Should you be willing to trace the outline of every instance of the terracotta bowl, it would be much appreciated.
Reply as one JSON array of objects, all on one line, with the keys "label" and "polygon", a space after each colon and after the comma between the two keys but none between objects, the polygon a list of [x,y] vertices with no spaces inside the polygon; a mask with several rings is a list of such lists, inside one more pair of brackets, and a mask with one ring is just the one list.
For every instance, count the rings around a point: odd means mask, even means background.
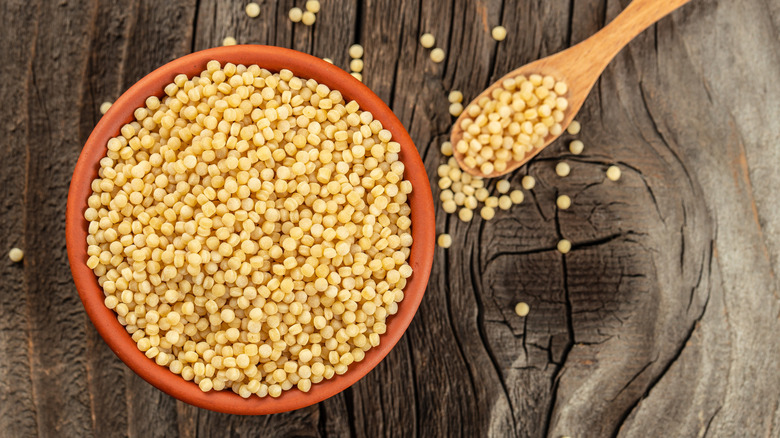
[{"label": "terracotta bowl", "polygon": [[[346,72],[316,57],[284,48],[254,45],[211,48],[175,60],[155,70],[134,85],[118,99],[101,119],[86,142],[75,168],[68,195],[66,218],[66,232],[68,256],[75,284],[86,311],[99,333],[118,357],[142,378],[171,396],[196,406],[225,413],[258,415],[283,412],[308,406],[339,393],[356,382],[374,368],[398,342],[413,318],[424,294],[433,260],[435,233],[433,199],[425,168],[412,140],[398,119],[380,98]],[[413,184],[413,192],[408,198],[411,209],[413,243],[409,260],[414,272],[405,289],[405,299],[400,303],[398,313],[388,319],[386,334],[382,335],[380,345],[369,350],[363,361],[351,365],[347,373],[313,385],[307,394],[293,388],[278,398],[252,396],[246,400],[229,390],[202,392],[194,382],[187,381],[146,357],[117,320],[115,313],[104,305],[104,295],[93,272],[87,266],[87,222],[83,216],[91,190],[91,182],[97,175],[100,159],[105,156],[107,140],[118,134],[122,125],[131,121],[134,109],[143,105],[147,97],[153,95],[162,96],[164,86],[172,81],[175,76],[182,73],[191,77],[201,72],[212,59],[246,65],[256,64],[271,71],[287,68],[301,78],[311,78],[341,92],[347,100],[356,100],[362,109],[370,111],[401,145],[400,160],[406,165],[405,177]]]}]

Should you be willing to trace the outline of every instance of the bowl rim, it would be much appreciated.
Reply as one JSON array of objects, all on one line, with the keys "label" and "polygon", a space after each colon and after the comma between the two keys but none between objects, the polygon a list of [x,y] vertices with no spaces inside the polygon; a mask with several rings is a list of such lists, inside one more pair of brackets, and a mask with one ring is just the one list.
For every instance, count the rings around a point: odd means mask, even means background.
[{"label": "bowl rim", "polygon": [[[176,59],[156,69],[137,82],[121,95],[97,124],[88,138],[77,161],[69,188],[66,213],[66,240],[68,257],[74,282],[80,298],[91,321],[104,340],[119,358],[138,375],[154,386],[177,399],[199,407],[219,412],[246,415],[260,415],[284,412],[309,406],[339,393],[356,382],[377,366],[402,337],[416,313],[426,289],[432,265],[435,246],[435,225],[433,199],[426,169],[411,137],[389,107],[365,85],[343,70],[319,58],[290,49],[260,45],[238,45],[202,50]],[[87,222],[83,215],[87,207],[87,199],[92,192],[91,183],[97,175],[99,160],[105,156],[107,139],[119,134],[120,127],[133,119],[133,110],[143,105],[149,95],[163,96],[162,88],[181,72],[191,77],[205,70],[207,61],[214,60],[249,65],[256,64],[271,71],[287,68],[299,77],[311,78],[341,92],[346,100],[356,100],[362,109],[370,111],[401,145],[400,160],[406,165],[405,178],[412,183],[413,190],[408,199],[411,210],[413,244],[409,262],[414,272],[404,289],[405,296],[397,313],[389,318],[379,346],[371,348],[363,361],[352,364],[346,373],[313,385],[308,394],[295,389],[285,391],[279,398],[250,396],[247,400],[230,390],[202,392],[193,381],[187,381],[146,357],[116,318],[116,313],[105,306],[103,293],[92,270],[87,267]]]}]

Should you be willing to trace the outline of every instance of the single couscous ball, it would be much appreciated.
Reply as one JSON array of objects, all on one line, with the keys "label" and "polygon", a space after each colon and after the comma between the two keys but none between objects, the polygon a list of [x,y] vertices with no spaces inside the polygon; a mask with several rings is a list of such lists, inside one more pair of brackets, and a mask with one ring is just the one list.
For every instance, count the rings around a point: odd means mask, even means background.
[{"label": "single couscous ball", "polygon": [[261,11],[259,4],[258,4],[254,2],[251,2],[246,5],[245,10],[246,14],[251,18],[255,18],[258,17]]},{"label": "single couscous ball", "polygon": [[16,263],[21,262],[24,257],[24,251],[18,248],[12,248],[9,252],[9,257],[11,261]]},{"label": "single couscous ball", "polygon": [[316,0],[309,0],[305,3],[305,7],[307,11],[315,14],[319,12],[321,7],[320,1]]},{"label": "single couscous ball", "polygon": [[289,69],[274,74],[260,67],[211,62],[195,78],[179,75],[165,87],[162,99],[151,95],[116,137],[110,139],[84,215],[89,224],[87,266],[93,270],[104,293],[105,302],[148,358],[195,383],[204,391],[230,389],[246,398],[253,395],[277,397],[294,386],[305,392],[318,382],[346,373],[352,363],[364,360],[367,351],[380,343],[389,316],[396,313],[413,268],[407,263],[412,245],[410,210],[407,198],[413,187],[404,177],[404,165],[399,159],[400,145],[373,115],[316,80],[296,77]]},{"label": "single couscous ball", "polygon": [[571,200],[569,196],[565,195],[561,195],[556,199],[556,204],[558,208],[563,210],[568,209],[571,205]]},{"label": "single couscous ball", "polygon": [[529,175],[522,177],[521,183],[522,187],[527,190],[532,190],[535,186],[535,182],[536,184],[535,178]]},{"label": "single couscous ball", "polygon": [[558,242],[557,246],[557,250],[561,253],[563,254],[567,254],[571,249],[571,243],[568,239],[563,239]]},{"label": "single couscous ball", "polygon": [[569,175],[571,170],[571,169],[568,163],[564,162],[560,162],[556,165],[555,170],[557,175],[561,177],[565,177]]},{"label": "single couscous ball", "polygon": [[307,11],[306,11],[302,13],[301,21],[304,25],[308,26],[312,26],[315,22],[316,20],[316,16],[313,12]]},{"label": "single couscous ball", "polygon": [[607,178],[611,180],[612,181],[617,181],[620,179],[621,175],[621,171],[619,167],[615,165],[611,165],[607,170],[606,173]]},{"label": "single couscous ball", "polygon": [[498,41],[502,41],[506,38],[507,34],[507,33],[506,29],[502,26],[495,26],[491,31],[491,35],[494,40]]},{"label": "single couscous ball", "polygon": [[445,53],[443,49],[439,48],[436,48],[431,51],[430,56],[431,60],[435,63],[440,63],[444,60],[445,56]]},{"label": "single couscous ball", "polygon": [[362,57],[364,53],[364,48],[359,44],[353,44],[348,50],[349,55],[353,59],[357,59],[362,58]]},{"label": "single couscous ball", "polygon": [[303,12],[300,8],[296,7],[292,7],[294,8],[291,8],[288,14],[290,20],[295,23],[300,22],[301,22],[303,16]]},{"label": "single couscous ball", "polygon": [[432,34],[428,33],[424,33],[420,38],[420,44],[425,48],[432,48],[435,44],[435,38]]}]

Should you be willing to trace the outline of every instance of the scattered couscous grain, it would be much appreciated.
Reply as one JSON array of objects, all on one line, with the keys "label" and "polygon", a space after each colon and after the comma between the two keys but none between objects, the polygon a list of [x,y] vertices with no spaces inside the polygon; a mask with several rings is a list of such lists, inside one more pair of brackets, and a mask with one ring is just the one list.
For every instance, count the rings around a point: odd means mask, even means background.
[{"label": "scattered couscous grain", "polygon": [[521,183],[522,187],[527,190],[532,190],[535,186],[535,178],[529,175],[522,177]]},{"label": "scattered couscous grain", "polygon": [[431,60],[435,63],[440,63],[444,60],[445,56],[445,53],[443,49],[439,48],[436,48],[431,51],[430,56]]},{"label": "scattered couscous grain", "polygon": [[331,64],[333,64],[334,63],[332,59],[328,58],[321,58],[325,61]]},{"label": "scattered couscous grain", "polygon": [[363,360],[368,349],[379,345],[388,317],[396,313],[412,268],[407,262],[412,244],[410,210],[407,200],[412,188],[399,158],[400,146],[376,119],[354,101],[346,102],[341,93],[311,79],[298,78],[289,70],[272,73],[259,67],[209,62],[201,74],[192,78],[179,74],[164,90],[163,98],[149,97],[132,122],[123,126],[118,136],[110,139],[83,216],[88,220],[87,266],[95,272],[109,307],[146,356],[208,392],[229,388],[243,396],[277,396],[294,387],[308,392],[313,384],[346,373],[351,363]]},{"label": "scattered couscous grain", "polygon": [[301,21],[304,25],[308,26],[312,26],[316,21],[316,16],[314,13],[307,10],[307,11],[303,12],[301,19]]},{"label": "scattered couscous grain", "polygon": [[361,81],[362,83],[363,78],[361,73],[356,72],[352,72],[351,75],[359,81]]},{"label": "scattered couscous grain", "polygon": [[511,188],[511,184],[509,180],[501,180],[496,183],[496,185],[497,191],[501,194],[505,194],[509,192]]},{"label": "scattered couscous grain", "polygon": [[495,196],[488,196],[490,197],[486,198],[484,202],[485,206],[492,207],[490,208],[495,208],[499,207],[499,198]]},{"label": "scattered couscous grain", "polygon": [[303,16],[303,12],[300,8],[296,7],[292,7],[294,8],[291,8],[288,14],[289,18],[292,22],[297,23],[301,21]]},{"label": "scattered couscous grain", "polygon": [[305,9],[309,12],[316,14],[320,11],[321,5],[319,1],[317,0],[308,0],[305,4]]},{"label": "scattered couscous grain", "polygon": [[457,203],[453,200],[446,200],[442,202],[442,208],[446,213],[451,214],[455,213],[457,209]]},{"label": "scattered couscous grain", "polygon": [[435,44],[435,38],[432,34],[428,33],[424,33],[420,38],[420,43],[425,49],[432,48]]},{"label": "scattered couscous grain", "polygon": [[364,64],[362,59],[352,59],[350,62],[349,66],[351,71],[354,72],[361,73],[363,70]]},{"label": "scattered couscous grain", "polygon": [[101,104],[99,108],[101,114],[106,114],[112,105],[112,102],[110,102],[106,101]]},{"label": "scattered couscous grain", "polygon": [[237,44],[237,42],[235,38],[233,37],[225,37],[222,42],[222,45],[225,46],[232,46]]},{"label": "scattered couscous grain", "polygon": [[490,220],[494,218],[495,216],[495,209],[491,207],[485,206],[480,210],[480,213],[481,217],[485,220]]},{"label": "scattered couscous grain", "polygon": [[458,213],[459,218],[464,222],[469,222],[472,220],[473,216],[473,212],[471,209],[465,208],[461,208]]},{"label": "scattered couscous grain", "polygon": [[463,99],[463,95],[461,91],[457,90],[452,90],[448,95],[448,101],[451,103],[462,103]]},{"label": "scattered couscous grain", "polygon": [[452,116],[457,117],[462,113],[463,109],[463,105],[458,102],[454,102],[456,103],[451,103],[449,106],[449,112]]},{"label": "scattered couscous grain", "polygon": [[453,148],[451,142],[447,141],[446,141],[441,144],[440,149],[443,155],[448,157],[453,155]]},{"label": "scattered couscous grain", "polygon": [[527,316],[528,315],[530,311],[530,307],[527,303],[523,302],[518,302],[515,307],[515,312],[518,316],[523,317]]},{"label": "scattered couscous grain", "polygon": [[495,26],[491,31],[491,35],[494,40],[498,41],[502,41],[506,38],[507,34],[507,33],[506,29],[502,26]]},{"label": "scattered couscous grain", "polygon": [[612,181],[617,181],[620,179],[621,175],[621,170],[618,166],[614,165],[612,165],[607,169],[606,174],[607,178],[611,180]]},{"label": "scattered couscous grain", "polygon": [[24,251],[18,248],[12,248],[9,252],[9,257],[11,261],[16,263],[21,262],[24,256]]},{"label": "scattered couscous grain", "polygon": [[561,177],[565,177],[569,175],[571,170],[569,164],[565,162],[560,162],[556,165],[555,170],[557,175]]},{"label": "scattered couscous grain", "polygon": [[509,210],[512,206],[512,202],[510,197],[506,195],[501,195],[498,200],[499,204],[499,208],[503,210]]},{"label": "scattered couscous grain", "polygon": [[557,245],[557,249],[560,253],[565,254],[566,254],[570,251],[571,247],[571,243],[569,240],[563,239],[559,241]]},{"label": "scattered couscous grain", "polygon": [[251,18],[255,18],[259,16],[261,10],[259,4],[258,4],[254,2],[251,2],[246,5],[245,10],[246,14]]},{"label": "scattered couscous grain", "polygon": [[573,154],[577,155],[581,154],[584,148],[584,144],[582,141],[578,140],[573,140],[575,141],[570,142],[569,147],[570,152]]},{"label": "scattered couscous grain", "polygon": [[522,191],[520,190],[512,190],[514,191],[510,192],[509,196],[513,204],[518,204],[522,203],[524,199],[524,195]]},{"label": "scattered couscous grain", "polygon": [[558,208],[564,210],[568,209],[571,205],[571,200],[569,196],[565,195],[561,195],[556,199],[556,204]]},{"label": "scattered couscous grain", "polygon": [[438,246],[442,248],[450,248],[452,243],[452,239],[450,235],[445,233],[446,234],[440,234],[437,239]]},{"label": "scattered couscous grain", "polygon": [[581,125],[578,121],[574,120],[569,124],[567,128],[567,132],[572,135],[574,135],[578,134],[581,130]]},{"label": "scattered couscous grain", "polygon": [[359,44],[354,44],[349,48],[348,52],[351,58],[354,59],[358,59],[363,57],[364,52],[364,48]]}]

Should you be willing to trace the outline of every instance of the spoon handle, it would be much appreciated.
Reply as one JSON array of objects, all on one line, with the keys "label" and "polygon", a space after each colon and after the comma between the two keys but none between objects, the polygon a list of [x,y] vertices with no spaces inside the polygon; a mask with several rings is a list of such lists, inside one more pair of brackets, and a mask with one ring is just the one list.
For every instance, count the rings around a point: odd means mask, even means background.
[{"label": "spoon handle", "polygon": [[583,43],[590,46],[587,51],[593,56],[594,63],[604,68],[621,49],[640,33],[668,14],[690,1],[691,0],[633,0],[620,14],[607,25]]}]

